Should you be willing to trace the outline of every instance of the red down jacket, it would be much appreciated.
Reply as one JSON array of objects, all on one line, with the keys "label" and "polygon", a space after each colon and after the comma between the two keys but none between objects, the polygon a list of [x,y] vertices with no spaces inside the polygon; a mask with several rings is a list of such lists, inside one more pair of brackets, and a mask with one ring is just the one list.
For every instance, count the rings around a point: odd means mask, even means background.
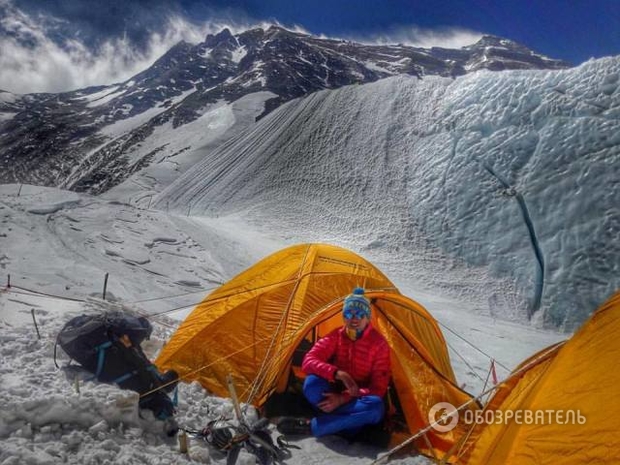
[{"label": "red down jacket", "polygon": [[340,370],[348,372],[357,383],[360,389],[360,396],[371,395],[384,396],[390,380],[390,350],[385,338],[369,324],[360,338],[355,341],[351,340],[346,334],[345,327],[338,328],[316,342],[305,356],[301,367],[305,373],[319,376],[329,381],[334,381],[335,371]]}]

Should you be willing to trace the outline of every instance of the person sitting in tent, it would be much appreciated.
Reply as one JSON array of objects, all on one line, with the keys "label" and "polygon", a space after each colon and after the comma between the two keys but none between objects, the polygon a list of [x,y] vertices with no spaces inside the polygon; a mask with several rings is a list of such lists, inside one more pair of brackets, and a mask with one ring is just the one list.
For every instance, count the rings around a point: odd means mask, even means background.
[{"label": "person sitting in tent", "polygon": [[356,288],[344,301],[343,308],[344,326],[331,332],[317,342],[304,357],[302,368],[307,375],[303,387],[304,396],[317,411],[317,415],[313,418],[282,417],[277,425],[278,431],[283,434],[311,435],[318,437],[337,433],[352,437],[366,425],[376,424],[382,421],[385,411],[383,397],[386,393],[390,379],[390,350],[386,339],[370,325],[371,307],[363,288]]}]

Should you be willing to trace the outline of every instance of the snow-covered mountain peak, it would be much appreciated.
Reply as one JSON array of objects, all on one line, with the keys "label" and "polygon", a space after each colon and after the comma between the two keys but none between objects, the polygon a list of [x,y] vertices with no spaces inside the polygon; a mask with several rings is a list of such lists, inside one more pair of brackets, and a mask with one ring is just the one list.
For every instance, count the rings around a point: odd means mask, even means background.
[{"label": "snow-covered mountain peak", "polygon": [[233,48],[237,47],[239,44],[236,37],[232,35],[232,34],[228,28],[223,28],[220,32],[214,35],[212,34],[208,34],[203,44],[207,47],[213,47],[225,44]]},{"label": "snow-covered mountain peak", "polygon": [[[274,95],[264,104],[263,115],[288,101],[322,89],[333,89],[348,85],[372,82],[392,75],[403,74],[420,77],[434,75],[455,77],[479,69],[554,69],[568,66],[559,60],[543,59],[505,41],[502,48],[486,46],[455,50],[439,49],[423,49],[401,45],[364,45],[348,41],[325,39],[273,25],[266,28],[257,28],[234,34],[227,27],[198,45],[180,41],[147,69],[123,83],[59,94],[32,94],[21,100],[22,104],[3,112],[0,128],[0,182],[28,182],[46,185],[60,185],[96,193],[105,191],[152,162],[154,152],[141,152],[139,146],[159,127],[170,121],[175,129],[197,120],[217,102],[231,103],[246,95],[267,91]],[[116,139],[109,139],[110,126],[118,127],[120,121],[138,118],[143,122],[140,126],[125,124],[131,131]],[[100,98],[90,98],[95,92]]]},{"label": "snow-covered mountain peak", "polygon": [[514,41],[496,36],[492,35],[483,35],[480,40],[473,44],[462,47],[466,49],[488,47],[511,48],[516,48],[527,49],[523,46]]}]

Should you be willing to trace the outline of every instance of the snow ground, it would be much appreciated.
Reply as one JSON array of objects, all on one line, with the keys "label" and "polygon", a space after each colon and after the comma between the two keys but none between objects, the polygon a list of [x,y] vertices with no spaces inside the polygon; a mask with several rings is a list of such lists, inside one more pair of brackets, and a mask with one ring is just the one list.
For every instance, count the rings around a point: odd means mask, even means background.
[{"label": "snow ground", "polygon": [[[54,189],[29,186],[0,185],[0,269],[10,277],[13,288],[0,291],[0,332],[2,363],[0,370],[0,397],[3,407],[0,413],[0,465],[65,463],[86,464],[118,463],[122,464],[225,463],[225,457],[199,440],[191,440],[189,456],[179,454],[177,441],[164,436],[161,423],[137,416],[136,394],[110,386],[84,383],[77,389],[53,363],[53,350],[56,333],[71,316],[107,309],[127,308],[150,316],[156,330],[144,348],[153,358],[179,322],[211,289],[265,256],[290,244],[293,237],[262,235],[245,222],[243,217],[197,218],[166,214],[117,202]],[[539,349],[565,337],[565,335],[491,317],[472,304],[421,289],[407,277],[391,276],[403,292],[425,305],[442,323],[458,380],[470,393],[480,393],[491,362],[480,350],[497,359],[499,376]],[[300,447],[285,462],[289,465],[334,463],[349,464],[370,463],[383,452],[367,445],[349,444],[340,438],[332,437],[321,440],[309,438],[294,442]],[[199,429],[221,415],[233,417],[230,401],[209,395],[198,384],[181,385],[178,422],[189,429]],[[395,464],[424,464],[428,461],[420,456],[395,459]],[[104,270],[110,274],[106,301],[101,300]],[[244,452],[237,462],[242,465],[255,464],[254,456]],[[33,310],[42,336],[38,341],[32,315]],[[34,294],[27,289],[50,295]],[[61,353],[59,361],[67,362]]]}]

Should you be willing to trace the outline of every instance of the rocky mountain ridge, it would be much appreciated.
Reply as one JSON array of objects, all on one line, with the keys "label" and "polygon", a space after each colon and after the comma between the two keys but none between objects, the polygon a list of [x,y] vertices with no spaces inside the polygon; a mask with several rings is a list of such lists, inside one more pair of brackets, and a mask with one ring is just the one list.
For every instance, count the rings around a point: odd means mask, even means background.
[{"label": "rocky mountain ridge", "polygon": [[[214,105],[238,101],[242,96],[268,90],[274,95],[265,102],[262,116],[288,101],[321,90],[371,82],[397,74],[408,74],[422,79],[429,75],[456,77],[483,69],[498,71],[510,69],[560,69],[570,67],[568,63],[547,58],[511,41],[486,35],[477,43],[457,50],[437,48],[426,49],[400,45],[367,45],[341,40],[323,39],[273,26],[267,29],[252,29],[234,36],[227,28],[197,44],[179,42],[149,68],[123,83],[56,94],[36,94],[16,95],[5,92],[0,93],[0,184],[17,182],[60,187],[99,194],[120,183],[132,174],[150,165],[164,146],[156,146],[147,151],[139,149],[158,127],[169,124],[175,129],[197,120]],[[191,145],[179,150],[192,150]]]}]

